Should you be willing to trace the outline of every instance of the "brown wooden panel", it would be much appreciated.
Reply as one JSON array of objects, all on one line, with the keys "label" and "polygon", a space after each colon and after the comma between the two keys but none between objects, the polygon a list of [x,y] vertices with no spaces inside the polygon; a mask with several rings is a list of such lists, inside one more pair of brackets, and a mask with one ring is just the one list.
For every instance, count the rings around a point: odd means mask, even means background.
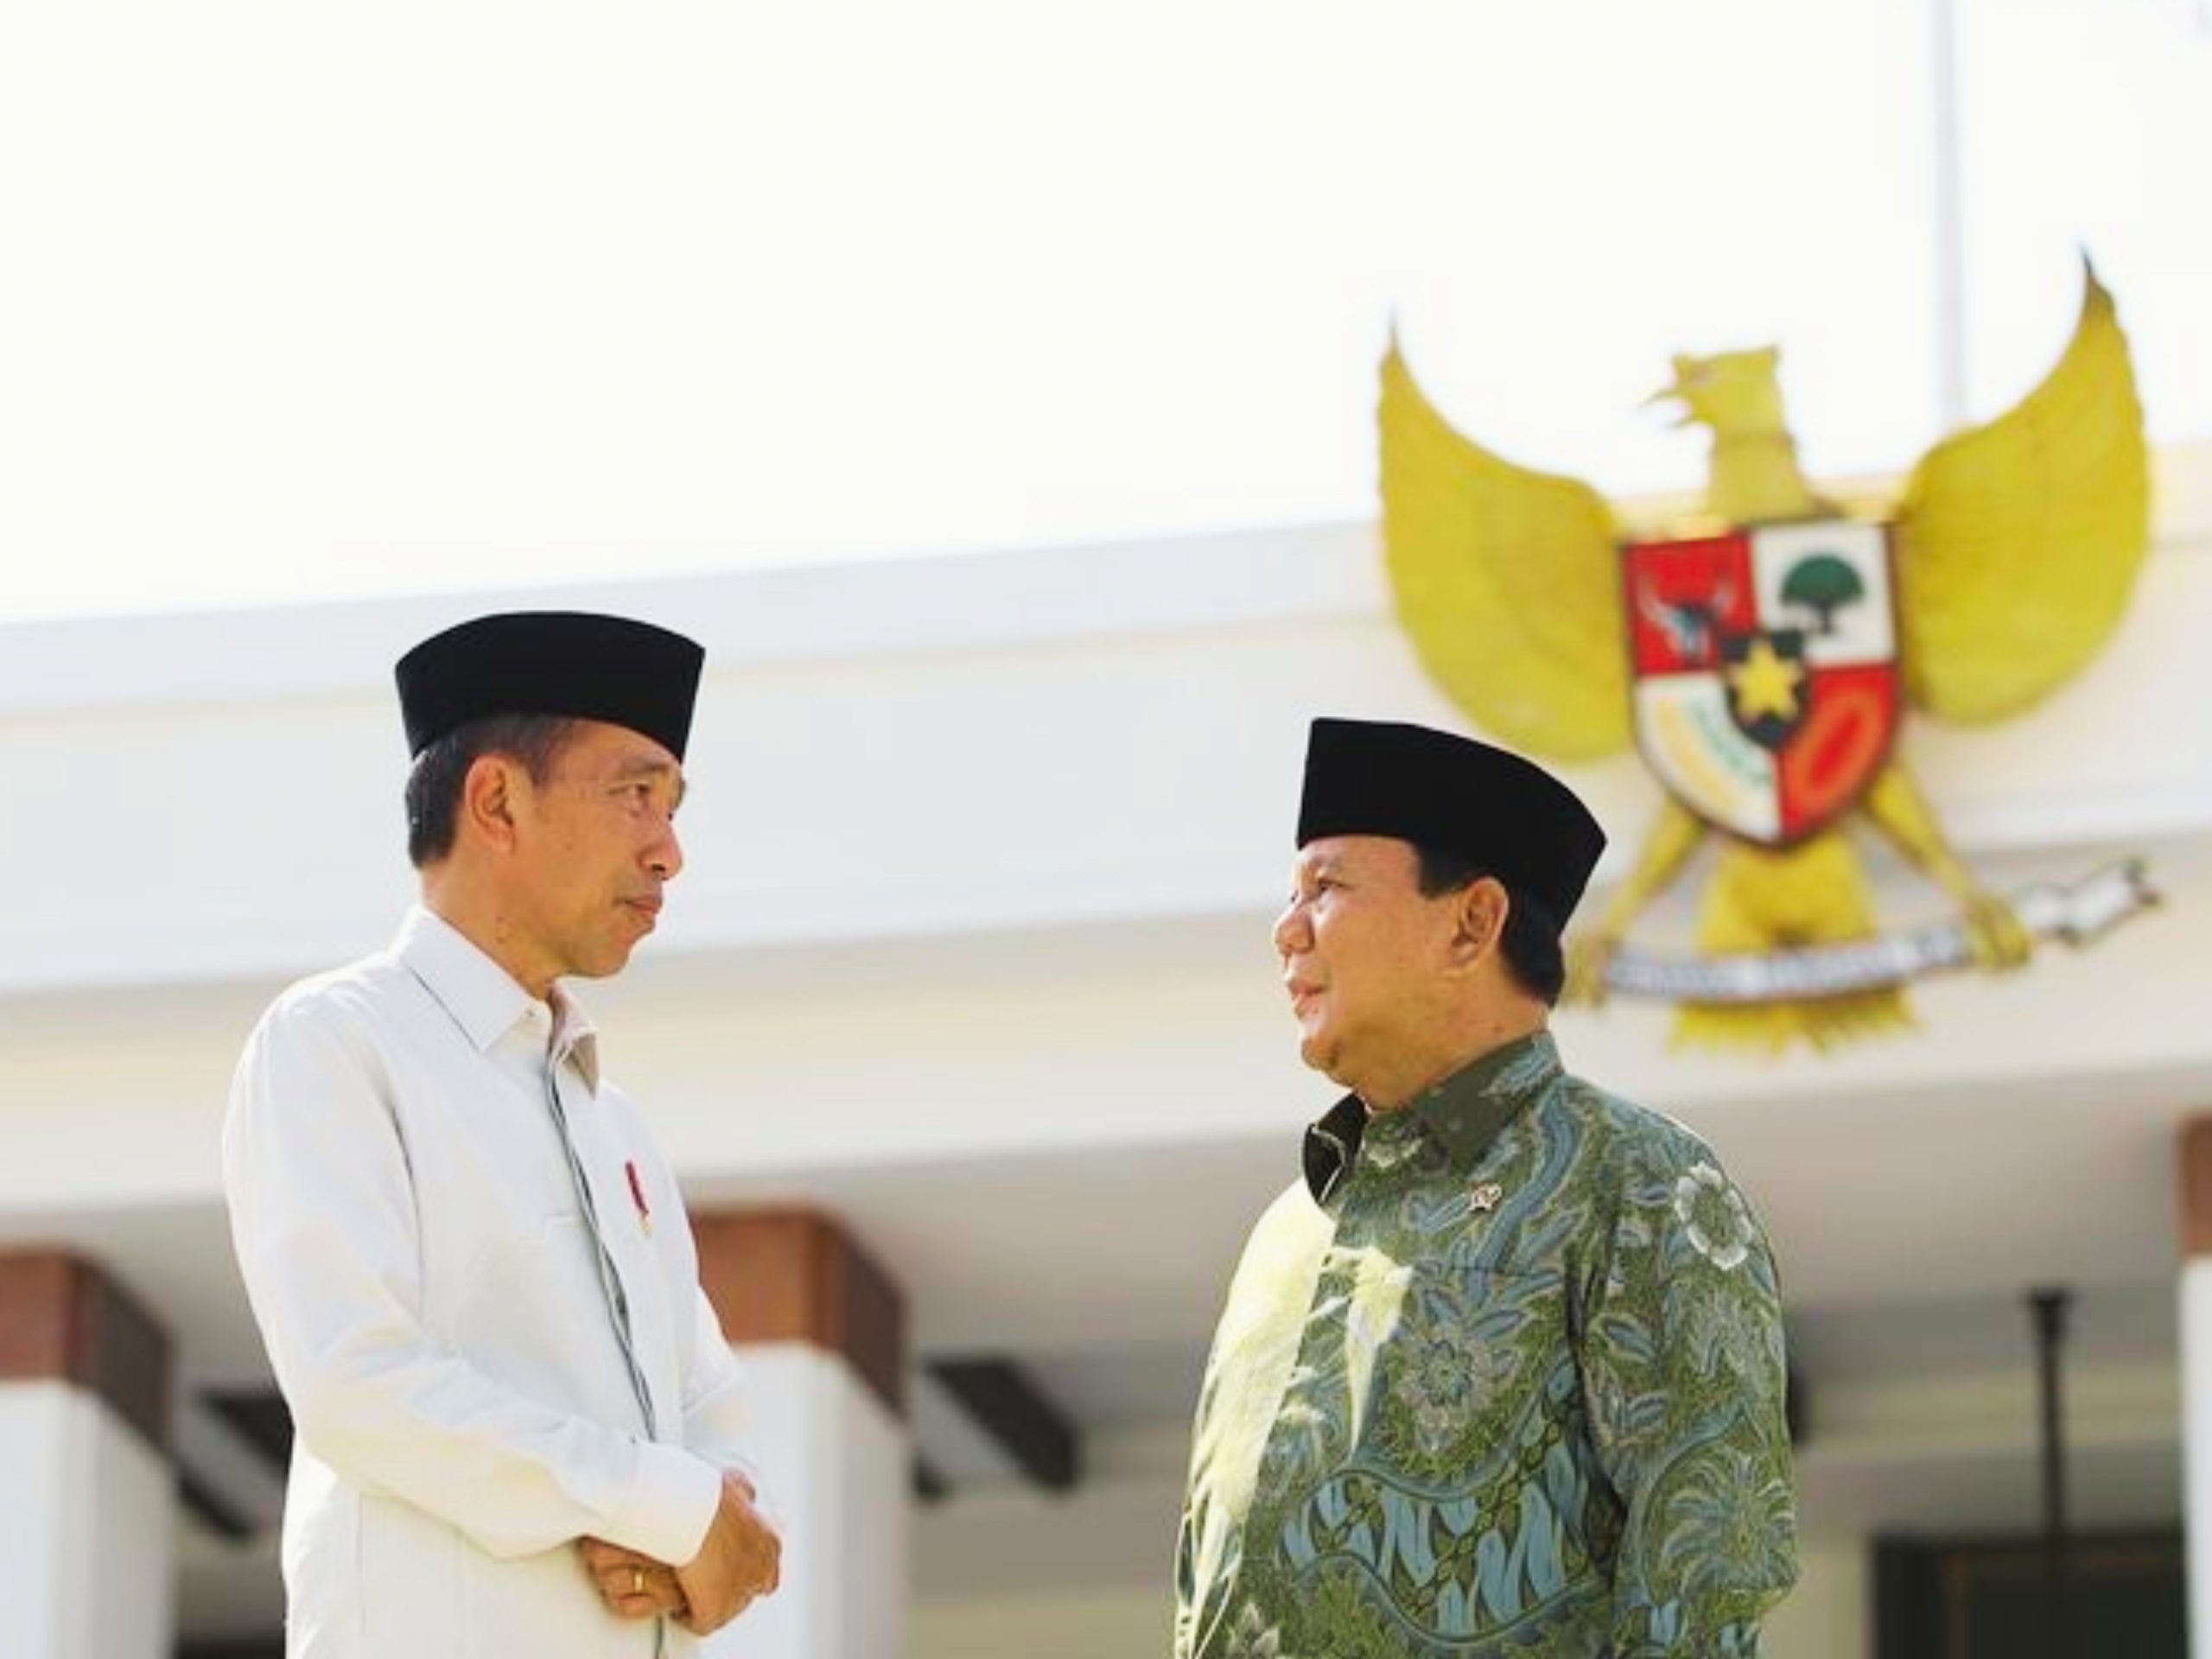
[{"label": "brown wooden panel", "polygon": [[94,1394],[157,1449],[167,1452],[169,1427],[170,1344],[160,1325],[115,1281],[88,1261],[57,1250],[0,1255],[0,1380],[62,1379]]},{"label": "brown wooden panel", "polygon": [[58,1254],[0,1255],[0,1380],[73,1379],[70,1355],[75,1275],[72,1259]]},{"label": "brown wooden panel", "polygon": [[845,1360],[901,1421],[906,1411],[904,1305],[899,1290],[837,1222],[811,1209],[791,1208],[694,1216],[702,1283],[717,1312],[726,1339],[734,1345],[791,1340],[809,1343]]},{"label": "brown wooden panel", "polygon": [[2199,1117],[2184,1123],[2179,1135],[2180,1223],[2184,1253],[2190,1255],[2212,1255],[2212,1117]]}]

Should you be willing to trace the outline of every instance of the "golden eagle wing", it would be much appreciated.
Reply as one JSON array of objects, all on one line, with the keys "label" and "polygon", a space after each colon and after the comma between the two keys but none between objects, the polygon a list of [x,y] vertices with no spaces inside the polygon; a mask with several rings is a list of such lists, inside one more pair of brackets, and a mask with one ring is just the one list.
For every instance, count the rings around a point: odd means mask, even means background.
[{"label": "golden eagle wing", "polygon": [[1916,702],[1937,716],[1971,723],[2001,719],[2030,706],[2080,671],[2105,645],[2123,613],[2148,543],[2148,458],[2128,349],[2112,298],[2084,262],[2085,300],[2070,343],[2049,376],[2008,413],[1937,444],[1916,467],[1899,509],[1898,574],[1907,690]]},{"label": "golden eagle wing", "polygon": [[1515,466],[1457,433],[1420,390],[1394,340],[1383,364],[1380,412],[1384,550],[1402,621],[1429,671],[1477,724],[1513,747],[1561,760],[1589,759],[1626,747],[1631,736],[1616,525],[1604,499],[1585,483]]}]

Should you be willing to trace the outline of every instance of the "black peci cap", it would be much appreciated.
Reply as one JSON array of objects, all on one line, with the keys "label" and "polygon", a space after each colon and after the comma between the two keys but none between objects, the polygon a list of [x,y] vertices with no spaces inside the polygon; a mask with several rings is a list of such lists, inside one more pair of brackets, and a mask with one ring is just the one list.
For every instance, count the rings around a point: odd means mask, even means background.
[{"label": "black peci cap", "polygon": [[638,731],[683,758],[704,658],[702,649],[689,639],[658,626],[620,617],[584,613],[533,612],[492,614],[468,620],[420,643],[398,660],[395,672],[410,757],[466,723],[495,715],[542,714],[601,721]]},{"label": "black peci cap", "polygon": [[1563,931],[1606,842],[1603,830],[1576,794],[1542,768],[1513,753],[1472,740],[1411,724],[1324,718],[1313,721],[1296,841],[1301,848],[1314,840],[1348,834],[1390,836],[1461,856],[1543,905]]}]

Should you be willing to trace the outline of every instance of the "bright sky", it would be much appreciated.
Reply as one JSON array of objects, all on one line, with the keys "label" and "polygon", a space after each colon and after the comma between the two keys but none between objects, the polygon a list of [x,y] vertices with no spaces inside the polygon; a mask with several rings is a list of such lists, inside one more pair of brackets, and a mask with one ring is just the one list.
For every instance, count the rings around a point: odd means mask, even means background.
[{"label": "bright sky", "polygon": [[[73,1],[0,13],[0,620],[516,585],[857,556],[1089,541],[1360,518],[1373,511],[1375,365],[1394,314],[1416,370],[1458,423],[1498,449],[1621,493],[1697,485],[1702,444],[1636,407],[1676,352],[1779,341],[1794,424],[1815,474],[1904,468],[1939,432],[1929,0],[1546,0],[1546,4],[1047,0],[656,0]],[[1971,414],[1995,414],[2055,359],[2079,298],[2073,250],[2086,244],[2121,302],[2158,438],[2212,435],[2212,256],[2202,202],[2212,138],[2212,20],[2195,0],[1956,0],[1962,68]]]}]

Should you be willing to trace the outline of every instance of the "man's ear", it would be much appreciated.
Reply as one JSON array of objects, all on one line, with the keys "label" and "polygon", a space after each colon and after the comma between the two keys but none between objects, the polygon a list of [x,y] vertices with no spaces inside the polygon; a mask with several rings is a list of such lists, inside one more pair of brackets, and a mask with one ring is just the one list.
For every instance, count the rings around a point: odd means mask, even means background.
[{"label": "man's ear", "polygon": [[517,795],[528,785],[518,767],[507,757],[494,753],[480,755],[472,762],[463,779],[460,817],[465,830],[499,851],[512,851],[515,843]]},{"label": "man's ear", "polygon": [[1454,929],[1450,948],[1454,967],[1472,968],[1498,949],[1511,901],[1503,884],[1494,877],[1482,875],[1455,894],[1453,915]]}]

